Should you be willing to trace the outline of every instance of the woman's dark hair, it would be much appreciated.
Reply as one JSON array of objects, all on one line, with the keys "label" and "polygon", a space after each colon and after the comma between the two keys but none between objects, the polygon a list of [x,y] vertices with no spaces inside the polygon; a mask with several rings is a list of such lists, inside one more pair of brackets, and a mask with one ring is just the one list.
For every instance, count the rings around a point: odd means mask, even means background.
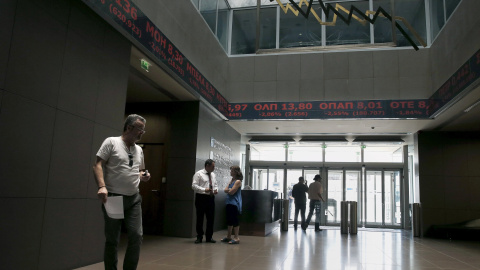
[{"label": "woman's dark hair", "polygon": [[243,180],[243,175],[239,166],[232,166],[229,168],[235,172],[235,177],[234,175],[235,180]]}]

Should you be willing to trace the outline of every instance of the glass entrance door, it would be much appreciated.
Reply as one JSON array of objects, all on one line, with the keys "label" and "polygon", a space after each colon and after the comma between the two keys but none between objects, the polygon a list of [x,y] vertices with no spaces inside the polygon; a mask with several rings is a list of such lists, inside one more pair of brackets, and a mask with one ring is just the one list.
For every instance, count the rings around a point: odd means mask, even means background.
[{"label": "glass entrance door", "polygon": [[334,225],[340,224],[340,205],[341,201],[353,201],[357,202],[357,207],[359,220],[360,220],[361,190],[360,192],[361,180],[361,170],[332,169],[328,169],[327,188],[326,197],[327,203],[325,214],[327,217],[327,224]]},{"label": "glass entrance door", "polygon": [[283,195],[284,175],[284,170],[282,169],[258,168],[252,170],[253,179],[252,184],[253,184],[252,189],[257,190],[271,190],[279,193],[279,198],[282,193]]},{"label": "glass entrance door", "polygon": [[400,187],[401,187],[400,180],[400,171],[384,171],[385,185],[385,226],[401,226],[401,203],[400,196],[401,192]]},{"label": "glass entrance door", "polygon": [[315,176],[315,175],[320,174],[321,174],[321,170],[319,169],[304,169],[304,178],[306,182],[307,180],[307,185],[311,184],[312,183]]},{"label": "glass entrance door", "polygon": [[[289,212],[289,220],[293,222],[295,204],[290,192],[294,184],[298,183],[298,178],[303,175],[308,184],[311,184],[315,175],[320,174],[327,181],[322,181],[324,189],[323,196],[327,203],[322,203],[322,210],[321,225],[331,225],[338,226],[340,223],[340,205],[341,201],[357,201],[357,212],[359,226],[363,225],[366,227],[387,227],[396,228],[401,227],[402,222],[401,181],[401,169],[365,170],[365,178],[362,177],[362,169],[327,169],[322,173],[323,168],[293,168],[252,168],[253,184],[253,189],[261,190],[266,189],[279,192],[279,198],[289,199],[290,203]],[[309,208],[307,204],[307,214]],[[315,220],[314,216],[311,220]]]},{"label": "glass entrance door", "polygon": [[[298,183],[299,177],[303,176],[306,181],[307,181],[307,185],[311,184],[315,175],[320,173],[320,169],[287,169],[287,192],[289,200],[289,220],[292,221],[294,220],[295,208],[295,203],[293,197],[291,197],[291,191],[294,185]],[[307,203],[306,214],[308,214],[308,205]],[[315,214],[311,220],[315,220]],[[308,195],[306,193],[307,200],[308,204]],[[300,221],[300,213],[298,218]]]},{"label": "glass entrance door", "polygon": [[340,224],[340,203],[343,199],[344,189],[344,177],[343,170],[328,170],[328,175],[327,182],[328,180],[327,197],[327,209],[326,207],[327,223],[334,225]]},{"label": "glass entrance door", "polygon": [[[315,175],[320,174],[321,176],[321,168],[316,169],[312,169],[311,168],[307,169],[304,169],[303,171],[303,175],[306,182],[307,182],[307,186],[308,186],[314,182],[313,178],[314,180]],[[305,215],[307,218],[310,209],[308,197],[308,193],[307,195],[307,200],[306,211]],[[314,211],[311,219],[312,220],[310,221],[314,223],[316,219],[316,214]],[[321,215],[320,218],[321,224],[323,224],[325,222],[323,217]],[[323,196],[326,201],[327,199],[325,196],[325,192],[324,192]],[[323,204],[322,203],[322,209],[326,207]]]},{"label": "glass entrance door", "polygon": [[295,209],[295,203],[291,193],[292,191],[293,185],[297,184],[299,179],[302,175],[302,170],[300,169],[287,169],[287,194],[289,201],[289,220],[293,220],[294,219]]},{"label": "glass entrance door", "polygon": [[367,171],[366,176],[366,198],[365,217],[366,225],[381,226],[383,223],[383,212],[382,179],[382,171]]},{"label": "glass entrance door", "polygon": [[366,222],[365,226],[382,227],[401,227],[401,204],[400,197],[401,191],[400,189],[401,185],[400,181],[401,175],[399,170],[380,170],[376,171],[366,171],[366,206],[365,210]]},{"label": "glass entrance door", "polygon": [[[294,185],[298,183],[299,177],[303,176],[307,183],[311,184],[315,175],[317,174],[321,174],[321,168],[311,169],[302,168],[296,169],[286,169],[265,167],[263,168],[257,167],[252,169],[252,188],[255,190],[270,190],[278,192],[278,198],[284,198],[289,200],[289,220],[293,222],[294,215],[295,203],[291,195],[291,191]],[[315,221],[315,214],[311,219]],[[284,196],[284,184],[286,192]],[[307,199],[308,203],[308,195],[306,193]],[[308,210],[308,204],[307,206],[307,212]]]},{"label": "glass entrance door", "polygon": [[353,201],[360,202],[360,194],[359,189],[361,177],[361,171],[357,170],[348,170],[344,173],[346,173],[346,179],[345,185],[346,189],[345,194],[345,200],[348,201]]}]

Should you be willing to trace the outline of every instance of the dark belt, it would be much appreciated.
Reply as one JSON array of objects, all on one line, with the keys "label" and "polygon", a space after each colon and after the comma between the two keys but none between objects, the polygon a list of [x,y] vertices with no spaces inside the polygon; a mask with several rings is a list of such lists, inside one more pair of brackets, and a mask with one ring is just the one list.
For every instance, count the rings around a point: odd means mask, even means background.
[{"label": "dark belt", "polygon": [[206,194],[196,193],[197,196],[201,196],[214,197],[213,193],[212,195],[208,194]]}]

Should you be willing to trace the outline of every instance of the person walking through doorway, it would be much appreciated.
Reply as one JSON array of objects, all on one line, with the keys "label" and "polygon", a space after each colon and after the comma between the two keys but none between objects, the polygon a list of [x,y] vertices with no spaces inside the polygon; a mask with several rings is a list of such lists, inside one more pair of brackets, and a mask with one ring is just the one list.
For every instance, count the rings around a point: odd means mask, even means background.
[{"label": "person walking through doorway", "polygon": [[292,196],[294,199],[295,204],[294,221],[294,230],[297,230],[298,220],[298,215],[300,211],[301,219],[301,226],[303,229],[305,222],[306,200],[306,193],[308,192],[308,188],[304,182],[304,177],[299,177],[299,182],[293,186],[292,191]]},{"label": "person walking through doorway", "polygon": [[322,196],[323,190],[323,188],[321,182],[322,177],[318,174],[313,178],[314,182],[309,186],[308,190],[309,200],[310,198],[309,212],[308,216],[302,228],[304,230],[306,230],[309,224],[313,214],[314,209],[315,211],[315,216],[316,214],[315,223],[315,231],[321,231],[320,226],[320,219],[321,201],[325,202],[325,201]]}]

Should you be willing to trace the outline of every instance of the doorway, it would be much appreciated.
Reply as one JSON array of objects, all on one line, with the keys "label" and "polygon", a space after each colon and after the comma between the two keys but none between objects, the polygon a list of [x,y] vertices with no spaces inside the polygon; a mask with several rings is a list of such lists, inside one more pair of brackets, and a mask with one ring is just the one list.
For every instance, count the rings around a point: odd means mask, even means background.
[{"label": "doorway", "polygon": [[152,234],[159,235],[163,234],[166,194],[166,185],[162,180],[162,176],[166,174],[166,158],[165,147],[163,143],[146,143],[141,144],[144,154],[145,163],[149,172],[152,176],[148,182],[142,182],[139,187],[139,190],[142,197],[142,211],[143,229],[145,234]]},{"label": "doorway", "polygon": [[[359,226],[389,228],[402,228],[402,192],[401,187],[402,169],[369,169],[341,167],[334,168],[322,167],[308,168],[296,167],[290,164],[288,168],[271,167],[267,166],[260,168],[252,166],[253,183],[254,189],[268,189],[279,193],[279,198],[289,199],[289,222],[293,224],[295,204],[290,196],[292,187],[297,183],[300,176],[304,177],[308,185],[312,183],[314,176],[319,173],[323,179],[322,184],[324,188],[323,196],[326,202],[322,204],[321,225],[334,226],[340,226],[340,202],[345,201],[357,201],[357,214]],[[309,209],[307,203],[307,214]]]},{"label": "doorway", "polygon": [[400,227],[402,223],[401,204],[401,170],[367,170],[366,172],[365,213],[365,226],[374,227]]}]

